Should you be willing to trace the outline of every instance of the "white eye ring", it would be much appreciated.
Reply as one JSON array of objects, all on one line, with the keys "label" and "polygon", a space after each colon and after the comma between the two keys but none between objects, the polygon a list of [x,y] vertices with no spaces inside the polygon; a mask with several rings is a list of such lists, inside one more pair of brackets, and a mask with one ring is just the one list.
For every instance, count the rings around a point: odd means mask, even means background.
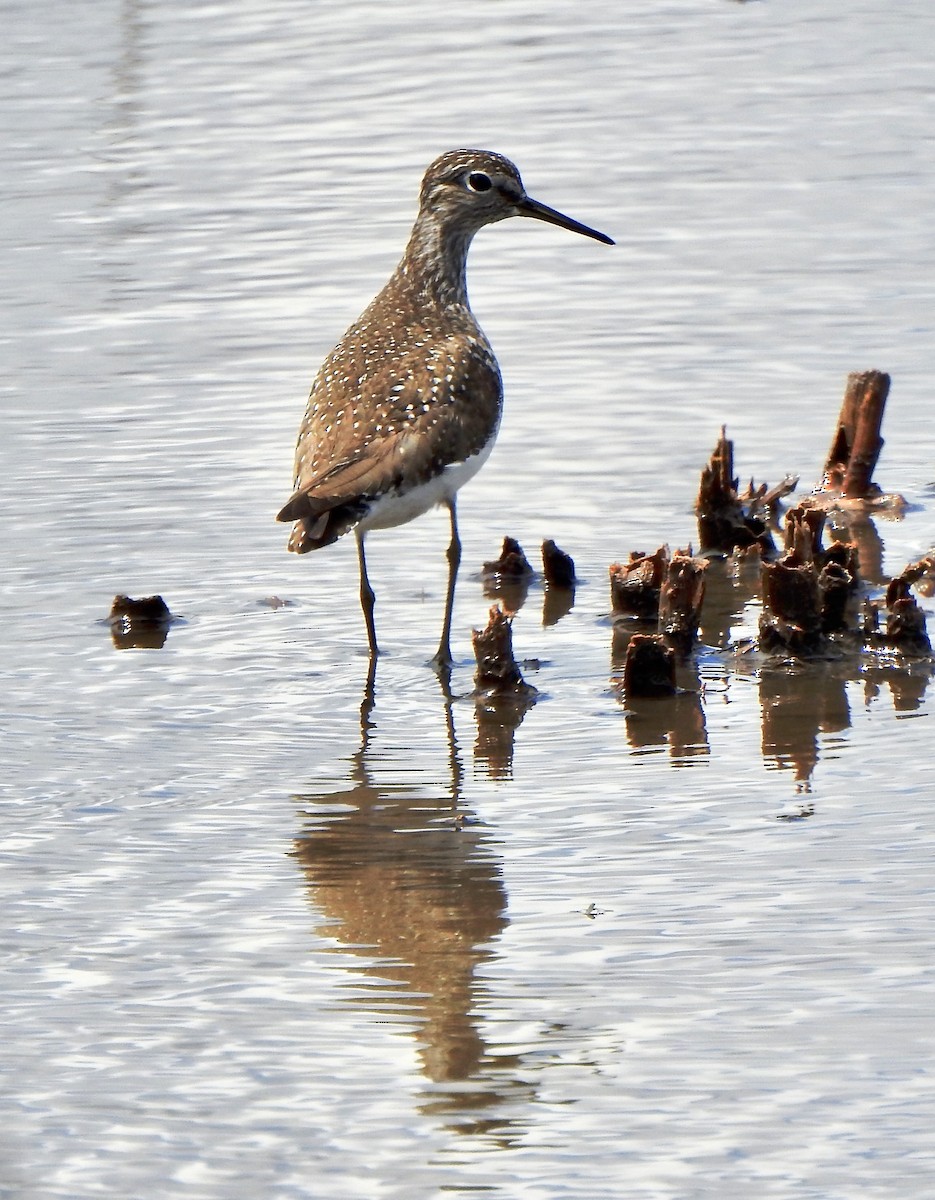
[{"label": "white eye ring", "polygon": [[482,193],[491,190],[493,183],[489,175],[480,171],[472,171],[465,177],[465,186],[470,190],[476,193]]}]

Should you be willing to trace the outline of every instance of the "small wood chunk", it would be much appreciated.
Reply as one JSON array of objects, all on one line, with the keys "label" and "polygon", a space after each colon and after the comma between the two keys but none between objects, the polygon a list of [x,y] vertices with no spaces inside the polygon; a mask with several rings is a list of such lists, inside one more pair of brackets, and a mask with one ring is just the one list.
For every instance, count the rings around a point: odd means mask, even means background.
[{"label": "small wood chunk", "polygon": [[[886,629],[882,639],[887,647],[913,655],[931,655],[932,647],[927,631],[925,614],[911,592],[911,588],[935,569],[935,559],[929,556],[909,565],[889,582],[883,603],[887,612]],[[875,627],[870,630],[871,640],[880,638],[878,620]]]},{"label": "small wood chunk", "polygon": [[512,641],[512,616],[506,614],[498,603],[490,609],[488,625],[484,630],[473,630],[472,640],[477,666],[475,674],[475,683],[478,690],[490,694],[510,694],[527,696],[536,694],[536,689],[526,683],[513,654]]},{"label": "small wood chunk", "polygon": [[759,623],[759,640],[761,648],[769,653],[777,651],[798,655],[817,653],[823,645],[821,618],[821,597],[818,585],[818,574],[813,563],[800,563],[784,560],[773,563],[764,563],[761,575],[763,608]]},{"label": "small wood chunk", "polygon": [[848,608],[857,586],[857,549],[851,542],[836,542],[826,551],[821,543],[827,515],[823,509],[803,502],[787,512],[784,534],[785,553],[779,561],[762,566],[761,579],[762,611],[759,628],[760,647],[766,651],[802,655],[816,654],[824,648],[826,635],[847,631]]},{"label": "small wood chunk", "polygon": [[168,606],[162,597],[158,595],[136,599],[123,595],[117,595],[114,599],[108,618],[113,642],[118,649],[133,648],[161,648],[165,643],[173,618]]},{"label": "small wood chunk", "polygon": [[659,609],[659,630],[675,647],[683,655],[690,651],[698,630],[705,591],[705,574],[708,564],[707,560],[694,557],[690,549],[676,552],[667,566],[665,579],[661,587]]},{"label": "small wood chunk", "polygon": [[575,566],[571,557],[559,548],[553,540],[549,539],[542,543],[541,551],[542,555],[544,577],[548,587],[564,589],[573,589],[576,584]]},{"label": "small wood chunk", "polygon": [[840,562],[828,561],[820,571],[818,578],[821,612],[821,629],[825,634],[844,632],[849,628],[848,611],[855,585],[854,577]]},{"label": "small wood chunk", "polygon": [[825,464],[821,490],[837,492],[846,497],[858,499],[874,498],[880,495],[880,489],[871,479],[884,443],[880,432],[891,381],[889,374],[876,370],[851,373],[848,377],[837,426]]},{"label": "small wood chunk", "polygon": [[780,497],[795,488],[798,479],[787,478],[778,488],[770,490],[764,484],[756,489],[752,480],[743,498],[738,493],[738,480],[734,475],[733,442],[726,438],[726,429],[722,427],[720,437],[708,463],[702,472],[696,506],[700,547],[701,551],[719,551],[727,553],[757,544],[764,555],[771,556],[776,552],[769,529],[769,519]]},{"label": "small wood chunk", "polygon": [[668,547],[662,546],[652,555],[632,551],[627,564],[613,563],[609,569],[612,607],[614,614],[654,621],[658,618],[661,591],[669,561]]},{"label": "small wood chunk", "polygon": [[660,635],[633,634],[628,645],[624,666],[623,690],[626,697],[653,696],[670,696],[676,694],[677,689],[675,680],[676,654]]},{"label": "small wood chunk", "polygon": [[517,540],[507,536],[503,542],[500,559],[483,563],[481,574],[484,579],[494,579],[499,582],[513,582],[531,578],[534,572]]}]

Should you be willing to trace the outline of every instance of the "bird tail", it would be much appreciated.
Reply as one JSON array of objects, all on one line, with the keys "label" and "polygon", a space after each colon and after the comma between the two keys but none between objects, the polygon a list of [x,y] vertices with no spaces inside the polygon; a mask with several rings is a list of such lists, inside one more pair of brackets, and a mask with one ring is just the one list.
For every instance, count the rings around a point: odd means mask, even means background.
[{"label": "bird tail", "polygon": [[324,508],[306,493],[300,491],[295,493],[277,515],[277,520],[281,522],[294,522],[288,544],[289,551],[301,554],[330,545],[356,526],[367,512],[367,505],[361,501],[353,501]]}]

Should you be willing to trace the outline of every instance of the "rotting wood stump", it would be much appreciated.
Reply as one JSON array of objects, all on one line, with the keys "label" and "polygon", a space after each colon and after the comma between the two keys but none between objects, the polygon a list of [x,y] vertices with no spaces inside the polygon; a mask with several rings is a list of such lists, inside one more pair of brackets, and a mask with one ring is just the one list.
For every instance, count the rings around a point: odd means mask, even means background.
[{"label": "rotting wood stump", "polygon": [[634,634],[628,644],[624,665],[622,689],[626,698],[670,696],[676,694],[676,653],[666,642],[662,635]]},{"label": "rotting wood stump", "polygon": [[738,491],[738,479],[734,474],[734,444],[726,436],[726,428],[722,427],[720,437],[708,463],[703,469],[695,509],[697,518],[700,550],[704,552],[720,551],[727,554],[757,546],[764,557],[773,557],[776,551],[769,527],[782,497],[793,491],[798,482],[798,477],[788,477],[772,489],[764,484],[757,486],[751,481],[743,496]]},{"label": "rotting wood stump", "polygon": [[615,615],[655,622],[658,618],[661,593],[669,562],[668,546],[662,546],[652,555],[632,551],[626,564],[614,563],[609,568],[612,610]]},{"label": "rotting wood stump", "polygon": [[559,548],[553,540],[549,539],[542,543],[541,549],[543,564],[543,574],[547,586],[560,589],[569,590],[574,589],[577,582],[574,561],[570,556]]},{"label": "rotting wood stump", "polygon": [[[909,564],[901,573],[890,581],[884,598],[880,602],[865,601],[862,616],[862,630],[864,641],[868,646],[897,651],[913,656],[924,657],[932,655],[932,645],[927,633],[925,613],[909,590],[924,578],[935,573],[935,557],[927,556],[917,562]],[[880,610],[886,613],[885,631],[880,629]]]},{"label": "rotting wood stump", "polygon": [[173,618],[171,611],[161,595],[157,595],[135,599],[122,594],[115,596],[108,618],[113,644],[118,649],[138,648],[161,649],[165,644]]},{"label": "rotting wood stump", "polygon": [[849,373],[836,429],[824,467],[821,491],[831,491],[852,499],[872,499],[881,495],[881,490],[872,479],[884,442],[880,431],[891,382],[889,374],[876,370]]},{"label": "rotting wood stump", "polygon": [[517,539],[507,536],[504,539],[499,559],[483,563],[481,571],[482,578],[499,582],[515,582],[532,578],[534,572]]},{"label": "rotting wood stump", "polygon": [[481,570],[482,585],[485,595],[491,599],[499,598],[508,612],[516,614],[525,602],[535,573],[518,541],[506,535],[499,559],[483,563]]},{"label": "rotting wood stump", "polygon": [[705,573],[708,565],[708,561],[693,556],[690,548],[675,552],[667,566],[659,597],[659,631],[667,641],[682,657],[690,653],[699,627],[705,590]]},{"label": "rotting wood stump", "polygon": [[847,631],[849,605],[857,586],[857,550],[851,543],[837,542],[826,550],[821,543],[827,514],[823,510],[803,504],[787,511],[784,538],[784,554],[776,561],[763,563],[761,571],[762,612],[759,623],[759,645],[765,651],[801,655],[817,654],[825,650],[829,634]]},{"label": "rotting wood stump", "polygon": [[477,665],[475,676],[476,690],[488,696],[494,695],[528,699],[537,695],[537,689],[526,683],[513,654],[512,637],[512,616],[506,613],[498,603],[490,609],[488,624],[484,630],[472,630],[472,642]]}]

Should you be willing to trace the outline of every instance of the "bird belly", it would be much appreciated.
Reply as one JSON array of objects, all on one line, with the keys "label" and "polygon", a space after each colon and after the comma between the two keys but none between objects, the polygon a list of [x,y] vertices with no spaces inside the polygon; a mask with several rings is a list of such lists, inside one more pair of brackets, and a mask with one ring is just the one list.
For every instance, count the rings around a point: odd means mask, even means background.
[{"label": "bird belly", "polygon": [[383,529],[405,524],[436,506],[450,501],[459,489],[479,471],[491,453],[496,438],[492,437],[477,454],[461,462],[447,465],[441,472],[425,482],[412,487],[399,489],[383,494],[371,502],[368,514],[359,522],[359,528],[362,533],[372,529]]}]

